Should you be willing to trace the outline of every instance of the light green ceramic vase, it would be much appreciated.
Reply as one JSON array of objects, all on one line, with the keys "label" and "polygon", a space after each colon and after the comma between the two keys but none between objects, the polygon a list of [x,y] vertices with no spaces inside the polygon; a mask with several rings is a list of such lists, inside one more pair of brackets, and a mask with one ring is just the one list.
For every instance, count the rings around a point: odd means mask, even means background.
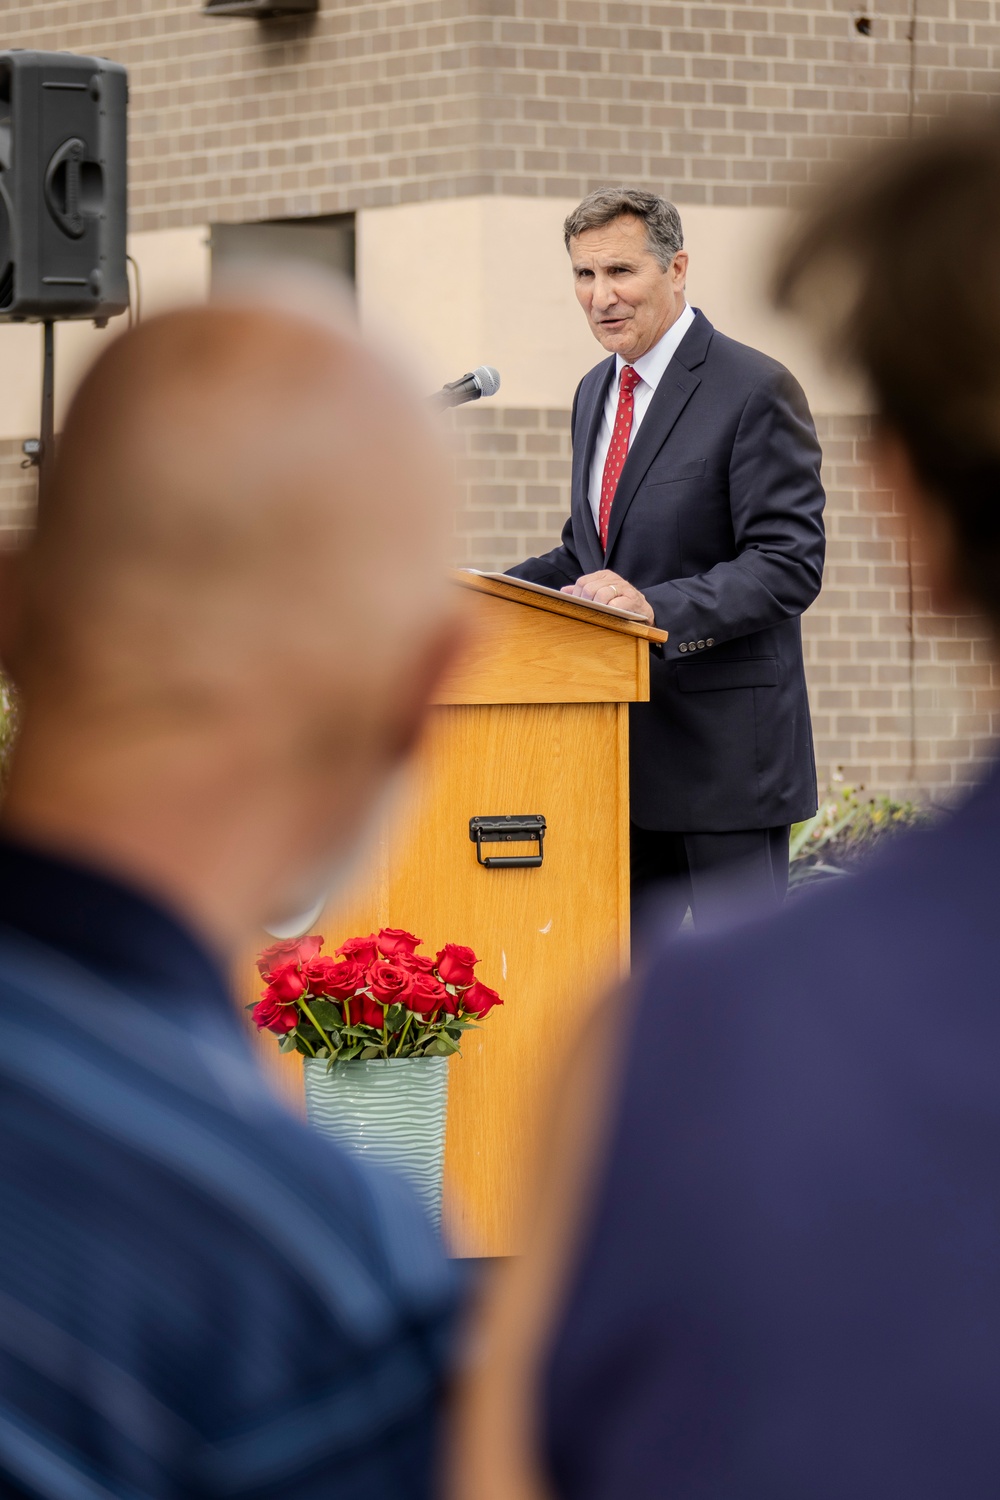
[{"label": "light green ceramic vase", "polygon": [[328,1072],[326,1060],[304,1058],[306,1104],[309,1121],[315,1128],[364,1158],[399,1172],[413,1184],[435,1226],[440,1225],[449,1059],[442,1057],[357,1060],[335,1064]]}]

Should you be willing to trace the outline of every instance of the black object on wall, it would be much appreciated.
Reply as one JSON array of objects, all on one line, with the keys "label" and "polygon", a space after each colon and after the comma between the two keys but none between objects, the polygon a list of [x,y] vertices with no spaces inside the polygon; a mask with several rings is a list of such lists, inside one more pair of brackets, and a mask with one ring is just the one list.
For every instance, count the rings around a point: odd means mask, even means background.
[{"label": "black object on wall", "polygon": [[298,15],[313,13],[318,10],[318,0],[206,0],[201,13],[206,16],[225,16],[263,20],[275,20]]},{"label": "black object on wall", "polygon": [[126,310],[128,303],[126,256],[127,169],[127,75],[122,65],[104,59],[67,53],[12,50],[0,53],[0,321],[105,320]]}]

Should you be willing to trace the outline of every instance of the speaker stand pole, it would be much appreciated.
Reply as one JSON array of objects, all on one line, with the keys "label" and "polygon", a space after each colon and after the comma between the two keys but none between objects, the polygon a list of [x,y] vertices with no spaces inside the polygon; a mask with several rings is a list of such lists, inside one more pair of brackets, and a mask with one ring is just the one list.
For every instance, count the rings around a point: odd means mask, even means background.
[{"label": "speaker stand pole", "polygon": [[38,472],[37,508],[40,513],[43,505],[43,495],[51,476],[51,465],[54,454],[54,322],[46,319],[43,324],[43,356],[40,430],[38,439],[27,439],[21,446],[25,455],[21,468],[36,467]]},{"label": "speaker stand pole", "polygon": [[47,319],[43,325],[43,357],[40,434],[38,458],[39,471],[38,488],[38,507],[41,512],[50,477],[52,461],[54,457],[54,323]]}]

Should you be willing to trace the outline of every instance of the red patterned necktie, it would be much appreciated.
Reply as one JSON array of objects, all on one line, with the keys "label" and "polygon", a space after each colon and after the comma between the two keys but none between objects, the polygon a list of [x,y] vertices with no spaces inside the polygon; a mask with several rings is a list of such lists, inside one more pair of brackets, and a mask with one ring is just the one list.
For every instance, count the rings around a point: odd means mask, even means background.
[{"label": "red patterned necktie", "polygon": [[602,548],[606,549],[611,508],[621,472],[628,452],[634,407],[634,390],[641,378],[632,365],[625,365],[621,373],[619,398],[615,423],[603,473],[599,514],[599,531]]}]

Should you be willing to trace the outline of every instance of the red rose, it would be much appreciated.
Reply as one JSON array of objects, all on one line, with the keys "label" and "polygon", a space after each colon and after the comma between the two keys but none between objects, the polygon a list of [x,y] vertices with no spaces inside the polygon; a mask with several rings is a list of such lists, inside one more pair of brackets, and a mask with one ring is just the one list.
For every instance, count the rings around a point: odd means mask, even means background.
[{"label": "red rose", "polygon": [[280,941],[264,949],[256,961],[259,972],[266,981],[270,981],[274,972],[287,965],[306,963],[318,953],[324,941],[323,936],[307,936],[302,938]]},{"label": "red rose", "polygon": [[307,986],[304,978],[295,964],[287,964],[272,971],[266,995],[272,997],[277,1003],[285,1005],[292,1004],[305,993]]},{"label": "red rose", "polygon": [[405,956],[411,956],[423,940],[402,929],[382,928],[378,934],[377,940],[379,949],[384,958],[397,961]]},{"label": "red rose", "polygon": [[405,998],[413,981],[413,976],[400,965],[380,960],[370,966],[368,972],[368,986],[375,997],[388,1006]]},{"label": "red rose", "polygon": [[471,985],[475,978],[473,970],[479,960],[472,949],[461,945],[447,944],[437,955],[436,969],[442,982],[460,987]]},{"label": "red rose", "polygon": [[410,1010],[422,1015],[429,1015],[443,1009],[448,1009],[448,1003],[452,998],[441,982],[432,975],[419,973],[412,977],[410,988],[404,1002]]},{"label": "red rose", "polygon": [[416,954],[401,954],[393,961],[411,973],[418,974],[432,974],[434,970],[435,960],[427,956]]},{"label": "red rose", "polygon": [[268,1029],[277,1033],[287,1033],[293,1030],[298,1022],[298,1012],[296,1008],[281,1004],[268,991],[262,1000],[257,1003],[252,1012],[252,1018],[256,1026],[261,1029]]},{"label": "red rose", "polygon": [[336,950],[337,954],[366,968],[378,959],[378,943],[376,935],[372,934],[366,937],[357,937],[349,939]]},{"label": "red rose", "polygon": [[464,1010],[479,1017],[484,1017],[494,1006],[504,1004],[497,992],[477,980],[461,997],[461,1005]]},{"label": "red rose", "polygon": [[462,1004],[462,994],[465,992],[461,992],[456,996],[446,990],[446,997],[445,1002],[442,1008],[442,1013],[448,1015],[457,1016],[461,1010]]},{"label": "red rose", "polygon": [[307,982],[311,994],[336,999],[350,998],[365,982],[365,971],[360,964],[347,960],[338,961],[327,957],[317,957],[308,964],[303,966],[302,973]]},{"label": "red rose", "polygon": [[358,1025],[363,1024],[382,1031],[385,1020],[385,1008],[366,991],[353,997],[349,1003],[352,1024]]}]

